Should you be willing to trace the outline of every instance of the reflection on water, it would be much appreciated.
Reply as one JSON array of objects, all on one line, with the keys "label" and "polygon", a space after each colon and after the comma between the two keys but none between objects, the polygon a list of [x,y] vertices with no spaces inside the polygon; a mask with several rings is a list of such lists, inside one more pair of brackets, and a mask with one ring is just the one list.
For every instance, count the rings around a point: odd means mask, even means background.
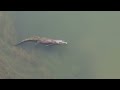
[{"label": "reflection on water", "polygon": [[[120,41],[119,43],[120,33],[120,17],[119,19],[120,13],[118,12],[46,12],[37,12],[0,12],[0,68],[0,78],[55,78],[93,78],[120,78],[120,70],[119,72],[120,64],[119,66],[120,60]],[[36,35],[58,39],[62,39],[68,42],[68,45],[47,47],[42,45],[35,45],[35,43],[26,43],[17,47],[13,45],[26,38],[33,36]]]}]

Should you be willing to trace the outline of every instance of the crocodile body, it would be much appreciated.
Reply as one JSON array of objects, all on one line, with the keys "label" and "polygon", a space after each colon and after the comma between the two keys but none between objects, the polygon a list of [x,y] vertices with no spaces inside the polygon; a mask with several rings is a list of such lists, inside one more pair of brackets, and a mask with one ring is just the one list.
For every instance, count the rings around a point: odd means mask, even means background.
[{"label": "crocodile body", "polygon": [[62,40],[57,40],[44,37],[34,36],[26,39],[25,39],[15,45],[19,45],[22,44],[26,42],[34,42],[38,44],[40,43],[41,44],[48,45],[46,46],[53,45],[57,45],[66,44],[68,43]]}]

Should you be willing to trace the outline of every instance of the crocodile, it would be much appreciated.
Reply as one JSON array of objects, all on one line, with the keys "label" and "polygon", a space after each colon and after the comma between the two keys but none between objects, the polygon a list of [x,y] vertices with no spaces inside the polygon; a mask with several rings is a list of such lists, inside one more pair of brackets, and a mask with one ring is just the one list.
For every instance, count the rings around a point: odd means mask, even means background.
[{"label": "crocodile", "polygon": [[45,37],[33,36],[34,37],[27,38],[23,40],[16,44],[16,46],[27,42],[35,42],[37,44],[44,44],[45,46],[54,45],[61,45],[66,44],[68,43],[63,40],[58,40]]}]

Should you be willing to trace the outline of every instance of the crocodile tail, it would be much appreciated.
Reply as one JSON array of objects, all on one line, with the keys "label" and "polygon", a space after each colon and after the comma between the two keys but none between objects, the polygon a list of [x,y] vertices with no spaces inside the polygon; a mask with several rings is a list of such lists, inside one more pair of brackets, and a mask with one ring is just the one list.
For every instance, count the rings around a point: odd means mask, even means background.
[{"label": "crocodile tail", "polygon": [[14,45],[16,46],[19,45],[28,41],[29,40],[23,40],[18,43]]},{"label": "crocodile tail", "polygon": [[26,39],[24,40],[23,40],[16,44],[15,46],[17,46],[27,42],[32,42],[30,41],[34,42],[36,40]]}]

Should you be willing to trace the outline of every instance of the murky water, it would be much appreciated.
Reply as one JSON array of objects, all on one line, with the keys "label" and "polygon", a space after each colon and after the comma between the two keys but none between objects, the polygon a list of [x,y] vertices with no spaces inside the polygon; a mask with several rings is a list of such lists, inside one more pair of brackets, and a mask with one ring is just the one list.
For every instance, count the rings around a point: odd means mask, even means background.
[{"label": "murky water", "polygon": [[[79,11],[78,12],[74,11],[69,12],[67,11],[35,11],[31,12],[25,11],[14,11],[12,12],[0,12],[0,32],[1,30],[0,37],[0,78],[57,78],[71,78],[75,79],[80,78],[120,78],[120,69],[119,71],[120,65],[120,40],[119,42],[120,34],[120,12],[105,12],[96,11],[92,12],[84,11],[85,12]],[[62,39],[68,42],[68,45],[59,46],[51,47],[47,47],[40,45],[37,46],[33,43],[27,43],[18,47],[12,46],[16,43],[26,38],[33,36],[36,35],[40,36],[53,38],[58,39]]]}]

